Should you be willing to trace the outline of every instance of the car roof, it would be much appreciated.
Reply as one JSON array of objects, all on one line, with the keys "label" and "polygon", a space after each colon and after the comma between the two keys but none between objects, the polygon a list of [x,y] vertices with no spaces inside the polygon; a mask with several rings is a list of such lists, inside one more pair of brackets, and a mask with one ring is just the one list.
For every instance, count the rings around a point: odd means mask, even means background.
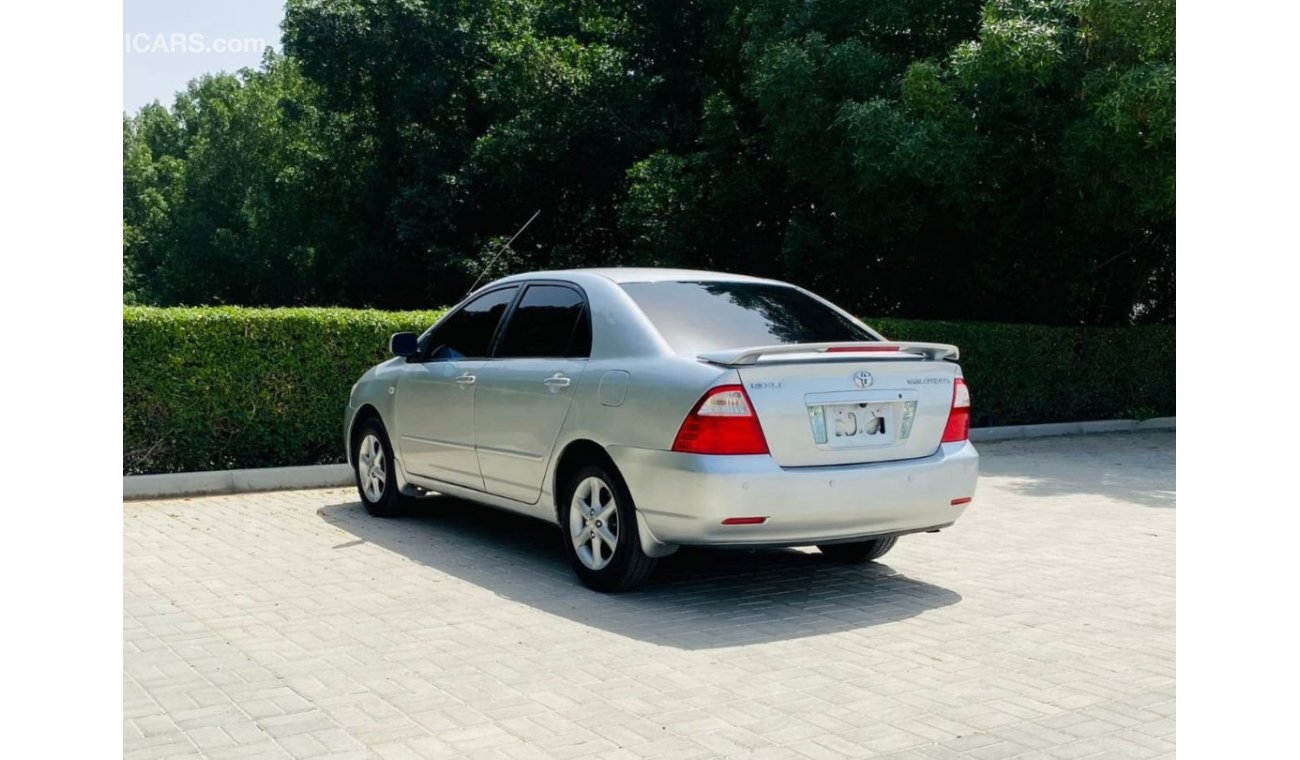
[{"label": "car roof", "polygon": [[775,280],[736,274],[701,270],[642,267],[609,267],[605,268],[587,268],[532,272],[505,279],[542,278],[550,276],[561,277],[582,274],[602,277],[618,284],[649,282],[684,281],[716,281],[785,284]]}]

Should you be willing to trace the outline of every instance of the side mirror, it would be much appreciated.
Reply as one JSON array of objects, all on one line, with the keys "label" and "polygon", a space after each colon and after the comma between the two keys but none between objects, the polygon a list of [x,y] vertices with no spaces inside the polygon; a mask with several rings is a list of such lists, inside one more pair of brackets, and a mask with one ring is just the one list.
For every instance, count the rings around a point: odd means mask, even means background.
[{"label": "side mirror", "polygon": [[393,334],[390,339],[390,351],[394,356],[403,357],[409,357],[417,354],[419,350],[418,343],[418,336],[412,332],[399,332]]}]

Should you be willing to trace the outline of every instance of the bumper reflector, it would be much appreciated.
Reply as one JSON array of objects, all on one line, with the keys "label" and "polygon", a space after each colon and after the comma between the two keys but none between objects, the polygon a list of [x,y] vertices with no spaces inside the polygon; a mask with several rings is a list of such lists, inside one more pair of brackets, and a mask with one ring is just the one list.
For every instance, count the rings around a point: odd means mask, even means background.
[{"label": "bumper reflector", "polygon": [[951,505],[959,505],[966,504],[971,502],[973,497],[964,497],[960,498],[951,500]]},{"label": "bumper reflector", "polygon": [[732,517],[723,519],[721,524],[726,525],[751,525],[762,524],[766,522],[769,517]]}]

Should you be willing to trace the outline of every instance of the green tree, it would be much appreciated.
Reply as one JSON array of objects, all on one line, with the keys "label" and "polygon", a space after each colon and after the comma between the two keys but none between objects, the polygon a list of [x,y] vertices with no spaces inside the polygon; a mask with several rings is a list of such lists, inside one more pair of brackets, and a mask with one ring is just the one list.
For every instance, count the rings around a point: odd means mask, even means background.
[{"label": "green tree", "polygon": [[173,211],[179,203],[183,188],[184,159],[179,125],[163,107],[154,104],[144,107],[135,117],[123,120],[123,224],[124,300],[129,303],[150,299],[154,292],[151,276],[157,271],[166,254],[165,242],[169,236]]},{"label": "green tree", "polygon": [[329,186],[333,175],[328,141],[330,131],[294,61],[269,52],[260,69],[204,77],[192,83],[169,111],[154,103],[126,122],[124,129],[124,249],[128,265],[128,289],[138,299],[163,303],[254,303],[278,305],[312,301],[319,293],[318,248],[324,238],[317,224],[330,216],[337,191]]},{"label": "green tree", "polygon": [[651,260],[707,258],[708,232],[700,217],[719,218],[709,203],[720,186],[743,186],[728,169],[770,163],[762,187],[772,193],[729,207],[738,214],[725,229],[777,229],[776,251],[753,239],[746,268],[775,272],[827,293],[865,313],[1063,323],[1105,323],[1173,318],[1174,21],[1173,2],[996,2],[980,7],[970,2],[818,3],[772,1],[757,4],[748,17],[742,88],[726,113],[753,113],[731,151],[707,150],[710,138],[703,129],[697,152],[678,156],[656,155],[634,168],[624,221]]},{"label": "green tree", "polygon": [[1173,0],[822,0],[685,0],[679,3],[531,0],[289,0],[284,24],[286,56],[269,55],[261,68],[197,80],[169,109],[150,105],[124,122],[124,252],[126,299],[154,303],[323,303],[421,308],[458,300],[495,250],[537,208],[543,213],[487,276],[525,269],[606,264],[650,264],[712,268],[785,278],[806,285],[866,314],[1075,324],[1170,321],[1174,318],[1175,17]]}]

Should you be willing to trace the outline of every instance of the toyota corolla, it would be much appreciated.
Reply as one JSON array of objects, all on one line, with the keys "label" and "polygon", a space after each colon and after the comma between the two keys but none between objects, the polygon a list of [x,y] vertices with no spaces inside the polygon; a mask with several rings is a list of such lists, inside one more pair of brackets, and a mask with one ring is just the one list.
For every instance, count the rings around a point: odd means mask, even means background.
[{"label": "toyota corolla", "polygon": [[815,546],[831,561],[862,562],[880,558],[904,534],[935,531],[954,524],[972,500],[979,458],[969,439],[970,398],[953,345],[890,341],[845,311],[806,290],[782,282],[721,273],[657,269],[589,269],[512,275],[479,289],[422,334],[398,333],[391,337],[392,358],[368,370],[352,388],[344,423],[345,444],[363,505],[373,516],[395,517],[411,497],[437,492],[558,524],[565,554],[584,585],[606,592],[631,589],[646,581],[658,559],[683,546],[748,547]]}]

